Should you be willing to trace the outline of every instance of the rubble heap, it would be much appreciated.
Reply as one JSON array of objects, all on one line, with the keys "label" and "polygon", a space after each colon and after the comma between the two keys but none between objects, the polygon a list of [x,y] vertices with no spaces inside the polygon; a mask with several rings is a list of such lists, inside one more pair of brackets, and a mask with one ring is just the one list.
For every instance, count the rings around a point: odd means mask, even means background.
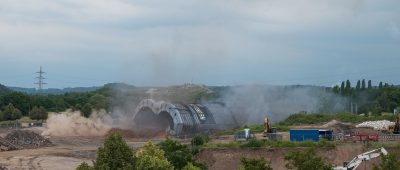
[{"label": "rubble heap", "polygon": [[362,127],[373,128],[375,130],[387,130],[390,125],[394,125],[396,123],[392,122],[391,122],[387,120],[381,120],[379,121],[367,121],[360,124],[356,125],[357,128]]},{"label": "rubble heap", "polygon": [[45,138],[38,134],[32,131],[24,130],[16,130],[6,135],[8,136],[6,136],[4,139],[13,145],[18,149],[32,149],[41,147],[52,146],[52,144],[50,140],[46,138]]},{"label": "rubble heap", "polygon": [[15,150],[20,149],[18,148],[14,145],[8,141],[1,137],[0,138],[0,151],[8,151]]}]

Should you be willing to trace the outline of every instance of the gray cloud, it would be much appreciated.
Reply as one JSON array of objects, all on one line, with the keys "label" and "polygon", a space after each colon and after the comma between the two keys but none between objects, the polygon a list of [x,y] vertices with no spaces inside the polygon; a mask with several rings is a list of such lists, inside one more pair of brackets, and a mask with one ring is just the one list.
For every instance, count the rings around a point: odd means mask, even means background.
[{"label": "gray cloud", "polygon": [[[328,85],[349,77],[343,76],[328,76],[340,72],[345,73],[357,71],[366,73],[353,76],[374,79],[381,78],[396,83],[400,82],[390,77],[391,72],[384,72],[380,75],[372,75],[372,70],[395,66],[393,60],[398,60],[400,2],[393,0],[382,2],[369,0],[325,1],[306,0],[292,1],[255,0],[249,1],[238,0],[228,1],[159,1],[155,0],[141,1],[116,0],[60,1],[41,0],[33,1],[25,0],[19,1],[5,0],[0,2],[0,59],[27,69],[29,65],[43,65],[51,73],[66,72],[84,77],[79,80],[65,80],[72,83],[49,82],[57,86],[92,85],[100,82],[84,81],[89,77],[102,80],[101,82],[123,81],[139,85],[168,85],[189,82],[211,84],[238,84],[255,83],[286,84],[290,83]],[[0,76],[4,84],[23,85],[32,80],[10,81],[5,77]],[[19,74],[35,71],[30,66],[28,70],[15,71]],[[1,72],[7,68],[0,68]]]}]

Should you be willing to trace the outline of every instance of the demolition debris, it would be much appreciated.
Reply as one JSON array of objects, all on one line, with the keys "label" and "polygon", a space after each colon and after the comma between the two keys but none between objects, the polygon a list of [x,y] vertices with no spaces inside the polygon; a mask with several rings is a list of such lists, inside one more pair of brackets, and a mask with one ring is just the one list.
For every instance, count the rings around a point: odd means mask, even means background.
[{"label": "demolition debris", "polygon": [[32,131],[24,130],[15,130],[8,134],[7,134],[5,138],[0,138],[0,151],[6,151],[24,149],[34,149],[42,147],[53,146],[53,145],[49,139],[45,138],[38,134]]},{"label": "demolition debris", "polygon": [[388,127],[395,124],[396,123],[385,120],[382,120],[378,121],[368,121],[361,123],[355,126],[358,128],[360,127],[373,128],[375,130],[388,130]]}]

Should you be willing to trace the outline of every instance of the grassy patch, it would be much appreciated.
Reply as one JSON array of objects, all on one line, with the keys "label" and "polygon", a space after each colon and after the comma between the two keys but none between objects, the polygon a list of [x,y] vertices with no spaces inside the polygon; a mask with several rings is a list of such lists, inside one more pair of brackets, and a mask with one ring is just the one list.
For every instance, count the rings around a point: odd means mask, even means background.
[{"label": "grassy patch", "polygon": [[315,124],[323,123],[328,122],[335,119],[343,122],[358,123],[366,121],[383,120],[393,120],[396,118],[392,115],[374,116],[368,116],[368,117],[356,115],[349,113],[326,114],[319,113],[307,114],[303,113],[299,113],[297,114],[293,114],[284,120],[278,123],[278,125],[290,126],[294,125]]},{"label": "grassy patch", "polygon": [[204,146],[206,148],[240,148],[242,144],[242,143],[234,141],[233,142],[225,143],[209,143]]},{"label": "grassy patch", "polygon": [[[249,128],[252,134],[253,133],[262,133],[264,130],[264,125],[262,124],[255,124],[251,125],[246,125],[239,128],[234,129],[230,129],[224,130],[216,134],[219,135],[232,135],[236,132],[242,130],[246,128]],[[272,126],[272,127],[276,127],[278,132],[283,132],[288,131],[291,129],[286,125],[277,124]]]},{"label": "grassy patch", "polygon": [[391,142],[383,142],[385,143],[379,142],[371,142],[367,143],[367,147],[372,148],[378,148],[382,147],[387,148],[395,148],[400,149],[400,143],[399,143],[395,141]]}]

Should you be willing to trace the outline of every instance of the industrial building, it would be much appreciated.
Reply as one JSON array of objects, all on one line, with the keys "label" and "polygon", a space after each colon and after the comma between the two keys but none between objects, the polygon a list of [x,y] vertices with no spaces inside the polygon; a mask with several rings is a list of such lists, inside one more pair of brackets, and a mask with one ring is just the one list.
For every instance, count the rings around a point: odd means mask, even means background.
[{"label": "industrial building", "polygon": [[[216,103],[208,104],[203,104],[193,103],[189,104],[176,102],[175,103],[165,102],[157,102],[151,99],[146,99],[141,101],[136,110],[133,117],[135,124],[143,130],[150,131],[165,131],[174,136],[183,136],[208,133],[212,130],[219,130],[236,127],[237,124],[231,112],[221,104]],[[212,107],[212,111],[208,109]]]}]

